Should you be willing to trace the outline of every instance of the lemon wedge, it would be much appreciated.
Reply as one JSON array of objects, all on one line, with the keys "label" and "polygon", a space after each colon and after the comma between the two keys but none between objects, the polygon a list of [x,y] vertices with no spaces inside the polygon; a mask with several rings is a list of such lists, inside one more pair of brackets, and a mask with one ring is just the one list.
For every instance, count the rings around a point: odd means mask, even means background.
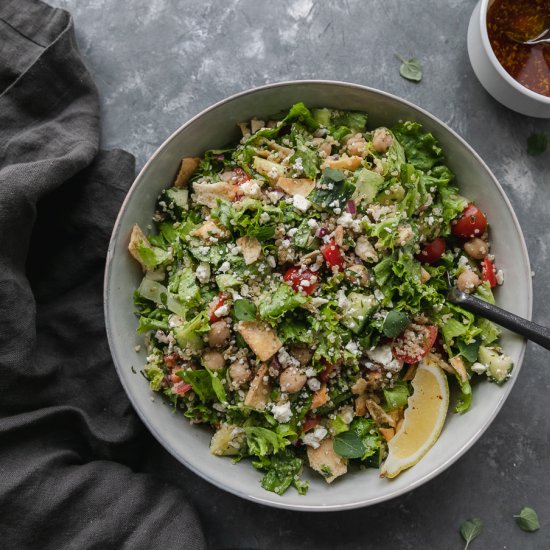
[{"label": "lemon wedge", "polygon": [[388,455],[380,474],[393,479],[402,471],[416,464],[427,452],[433,445],[438,438],[445,421],[449,405],[449,389],[446,375],[434,360],[425,359],[420,362],[415,375],[412,381],[413,393],[408,400],[408,406],[405,412],[403,422],[393,438],[388,442]]}]

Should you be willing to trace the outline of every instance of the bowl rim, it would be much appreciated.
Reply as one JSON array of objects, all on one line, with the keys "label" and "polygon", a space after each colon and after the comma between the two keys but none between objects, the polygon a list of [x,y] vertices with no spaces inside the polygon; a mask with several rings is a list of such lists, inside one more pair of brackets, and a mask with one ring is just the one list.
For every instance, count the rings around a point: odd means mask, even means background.
[{"label": "bowl rim", "polygon": [[[406,487],[389,492],[381,496],[357,500],[344,504],[295,504],[268,498],[263,499],[255,495],[248,494],[246,490],[222,484],[199,468],[190,463],[164,439],[163,435],[149,422],[148,416],[141,407],[141,401],[135,398],[129,388],[122,373],[124,366],[117,356],[114,333],[110,320],[110,306],[108,298],[111,279],[111,269],[115,246],[119,239],[122,218],[130,201],[144,174],[160,153],[177,135],[203,115],[227,103],[256,93],[265,89],[303,85],[323,85],[341,87],[348,87],[381,95],[403,104],[414,111],[418,112],[446,130],[465,147],[491,178],[507,207],[520,240],[521,249],[527,264],[527,271],[531,272],[529,256],[523,233],[514,210],[502,187],[490,169],[473,148],[456,132],[434,115],[409,101],[390,93],[371,87],[343,81],[306,79],[300,80],[281,81],[252,88],[236,93],[213,104],[192,117],[173,132],[155,151],[141,169],[128,191],[115,221],[107,252],[104,276],[104,290],[103,294],[105,325],[111,356],[121,383],[134,409],[143,423],[161,445],[177,460],[194,473],[220,489],[255,503],[282,509],[307,512],[340,511],[364,507],[386,501],[407,493],[439,475],[466,453],[489,427],[507,399],[516,381],[523,362],[527,343],[524,338],[521,342],[521,348],[515,369],[516,375],[506,383],[506,392],[500,398],[494,411],[476,433],[451,457],[423,476],[413,481]],[[527,284],[527,318],[532,319],[533,296],[532,281],[529,277]]]},{"label": "bowl rim", "polygon": [[490,2],[494,2],[496,0],[480,0],[480,10],[478,23],[480,28],[482,43],[487,54],[492,64],[501,77],[509,84],[524,95],[539,102],[544,105],[550,105],[550,98],[539,93],[535,92],[524,86],[512,77],[504,68],[496,56],[489,40],[487,28],[487,14]]}]

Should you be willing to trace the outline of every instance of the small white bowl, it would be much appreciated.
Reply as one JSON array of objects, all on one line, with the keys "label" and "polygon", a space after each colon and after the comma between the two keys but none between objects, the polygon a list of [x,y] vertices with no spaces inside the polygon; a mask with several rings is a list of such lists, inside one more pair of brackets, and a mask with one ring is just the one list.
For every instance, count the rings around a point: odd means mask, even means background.
[{"label": "small white bowl", "polygon": [[464,195],[474,200],[487,214],[491,224],[492,250],[505,274],[505,284],[497,290],[497,303],[503,308],[530,319],[532,303],[531,273],[527,251],[517,219],[501,187],[486,165],[467,143],[437,118],[417,106],[390,94],[355,84],[325,81],[298,81],[273,84],[240,93],[207,109],[182,126],[160,146],[137,177],[123,204],[114,228],[107,256],[104,299],[107,334],[118,375],[134,407],[147,427],[164,447],[191,470],[221,488],[255,502],[287,509],[311,511],[343,510],[381,502],[416,488],[443,471],[462,455],[487,429],[509,394],[518,375],[525,350],[525,340],[504,330],[502,345],[515,364],[511,379],[501,387],[484,381],[476,386],[472,409],[464,415],[449,414],[440,438],[420,462],[393,480],[381,479],[378,470],[353,471],[329,486],[319,475],[305,472],[312,485],[304,497],[291,488],[281,497],[260,487],[261,474],[246,460],[234,465],[230,459],[213,456],[208,449],[212,430],[191,424],[180,414],[176,414],[160,395],[154,395],[139,372],[147,360],[144,346],[137,353],[134,347],[143,341],[136,333],[137,322],[133,312],[133,293],[143,274],[126,250],[133,223],[146,227],[150,223],[157,196],[173,182],[182,157],[202,155],[206,149],[222,147],[239,139],[237,123],[255,116],[262,117],[285,110],[300,100],[309,106],[367,111],[369,117],[369,127],[392,126],[399,120],[413,120],[420,123],[438,139],[450,168],[455,174]]},{"label": "small white bowl", "polygon": [[467,43],[469,58],[476,76],[484,88],[500,103],[515,111],[528,116],[543,118],[550,118],[550,98],[537,93],[527,88],[514,79],[502,66],[495,55],[489,40],[487,29],[487,10],[494,0],[480,0],[473,11],[468,28]]}]

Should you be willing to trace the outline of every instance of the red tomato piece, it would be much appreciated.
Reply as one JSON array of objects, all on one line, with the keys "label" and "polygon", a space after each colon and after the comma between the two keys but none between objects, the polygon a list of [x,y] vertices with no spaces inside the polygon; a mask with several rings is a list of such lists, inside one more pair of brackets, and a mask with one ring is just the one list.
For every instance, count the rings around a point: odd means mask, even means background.
[{"label": "red tomato piece", "polygon": [[235,184],[240,185],[247,181],[251,179],[242,168],[238,167],[233,170],[235,174]]},{"label": "red tomato piece", "polygon": [[452,221],[451,226],[451,231],[453,235],[460,237],[467,238],[480,237],[485,231],[487,227],[487,219],[485,215],[477,206],[470,202],[459,217]]},{"label": "red tomato piece", "polygon": [[182,381],[182,378],[176,374],[172,372],[169,376],[170,380],[173,384],[177,384],[177,383]]},{"label": "red tomato piece", "polygon": [[329,243],[322,246],[321,251],[326,261],[328,266],[332,269],[336,268],[338,272],[339,271],[343,270],[344,262],[344,258],[342,252],[340,248],[336,243],[333,238]]},{"label": "red tomato piece", "polygon": [[176,353],[172,353],[164,356],[164,363],[165,363],[167,367],[172,368],[176,366],[177,366],[177,364],[181,362],[179,355]]},{"label": "red tomato piece", "polygon": [[285,282],[290,282],[294,291],[301,291],[309,295],[313,293],[316,287],[317,275],[308,269],[303,269],[297,266],[293,266],[287,270],[283,278]]},{"label": "red tomato piece", "polygon": [[336,369],[337,365],[335,364],[328,363],[323,371],[322,370],[318,376],[318,377],[320,381],[325,383],[328,381],[333,370]]},{"label": "red tomato piece", "polygon": [[446,244],[445,239],[440,237],[435,239],[432,241],[425,244],[422,249],[420,253],[416,256],[419,261],[423,263],[434,263],[438,261],[446,250]]},{"label": "red tomato piece", "polygon": [[210,323],[214,323],[220,320],[222,319],[216,315],[215,312],[217,309],[224,305],[225,300],[223,295],[224,294],[220,293],[217,301],[211,310],[209,319]]},{"label": "red tomato piece", "polygon": [[312,417],[306,418],[302,426],[302,433],[305,433],[310,430],[316,427],[320,423],[321,417],[317,415],[313,415]]},{"label": "red tomato piece", "polygon": [[179,382],[175,384],[174,383],[173,390],[177,395],[184,395],[189,391],[192,389],[192,385],[183,382]]},{"label": "red tomato piece", "polygon": [[491,287],[497,286],[496,270],[493,263],[488,258],[484,258],[481,263],[482,269],[482,281],[488,281]]},{"label": "red tomato piece", "polygon": [[416,363],[426,356],[435,343],[438,335],[438,328],[434,325],[420,325],[412,324],[407,326],[401,335],[395,339],[392,348],[392,352],[395,358],[404,363],[411,364]]}]

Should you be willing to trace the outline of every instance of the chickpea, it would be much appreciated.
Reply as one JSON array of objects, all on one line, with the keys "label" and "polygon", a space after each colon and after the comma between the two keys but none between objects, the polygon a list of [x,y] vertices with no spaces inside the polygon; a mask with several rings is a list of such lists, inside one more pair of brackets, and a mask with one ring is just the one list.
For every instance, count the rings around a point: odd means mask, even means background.
[{"label": "chickpea", "polygon": [[348,153],[353,156],[362,156],[362,157],[366,156],[366,141],[364,137],[360,134],[356,134],[347,140],[346,146]]},{"label": "chickpea", "polygon": [[366,236],[361,236],[357,239],[355,249],[355,253],[358,257],[364,261],[370,262],[374,262],[378,261],[378,255],[373,246],[370,242]]},{"label": "chickpea", "polygon": [[206,350],[203,354],[203,363],[208,369],[213,370],[218,370],[222,369],[225,365],[225,360],[222,353],[218,351],[214,350]]},{"label": "chickpea", "polygon": [[414,234],[410,225],[406,224],[398,225],[397,231],[398,229],[398,240],[396,244],[399,246],[403,246],[412,239],[414,238]]},{"label": "chickpea", "polygon": [[295,393],[301,390],[304,386],[307,380],[307,376],[303,373],[296,367],[289,367],[281,373],[279,379],[279,383],[282,391],[289,393]]},{"label": "chickpea", "polygon": [[332,147],[330,143],[325,142],[320,145],[318,149],[321,156],[325,158],[330,156],[332,151]]},{"label": "chickpea", "polygon": [[389,148],[393,142],[393,137],[386,128],[378,128],[374,131],[373,140],[373,146],[376,152],[381,153],[386,153]]},{"label": "chickpea", "polygon": [[480,279],[476,273],[470,270],[464,270],[458,277],[457,281],[457,285],[458,289],[464,292],[469,293],[476,289],[481,283]]},{"label": "chickpea", "polygon": [[421,266],[421,270],[420,279],[422,284],[424,284],[428,282],[430,280],[431,276],[427,270],[422,267]]},{"label": "chickpea", "polygon": [[309,364],[313,355],[313,351],[305,345],[297,344],[291,347],[290,353],[293,357],[299,361],[301,366],[305,366]]},{"label": "chickpea", "polygon": [[375,391],[381,389],[384,385],[386,380],[381,371],[371,371],[366,375],[367,391]]},{"label": "chickpea", "polygon": [[470,240],[464,244],[464,249],[467,254],[473,259],[480,260],[486,257],[489,251],[489,247],[488,243],[481,239],[476,237]]},{"label": "chickpea", "polygon": [[221,347],[226,344],[230,337],[230,329],[227,320],[223,319],[212,324],[208,333],[207,337],[209,345],[213,347]]},{"label": "chickpea", "polygon": [[247,362],[245,358],[241,358],[231,364],[229,368],[229,375],[231,379],[233,387],[238,388],[250,380],[252,373]]},{"label": "chickpea", "polygon": [[369,274],[367,269],[365,266],[358,264],[349,267],[346,272],[347,277],[351,282],[361,286],[368,286],[369,282]]}]

